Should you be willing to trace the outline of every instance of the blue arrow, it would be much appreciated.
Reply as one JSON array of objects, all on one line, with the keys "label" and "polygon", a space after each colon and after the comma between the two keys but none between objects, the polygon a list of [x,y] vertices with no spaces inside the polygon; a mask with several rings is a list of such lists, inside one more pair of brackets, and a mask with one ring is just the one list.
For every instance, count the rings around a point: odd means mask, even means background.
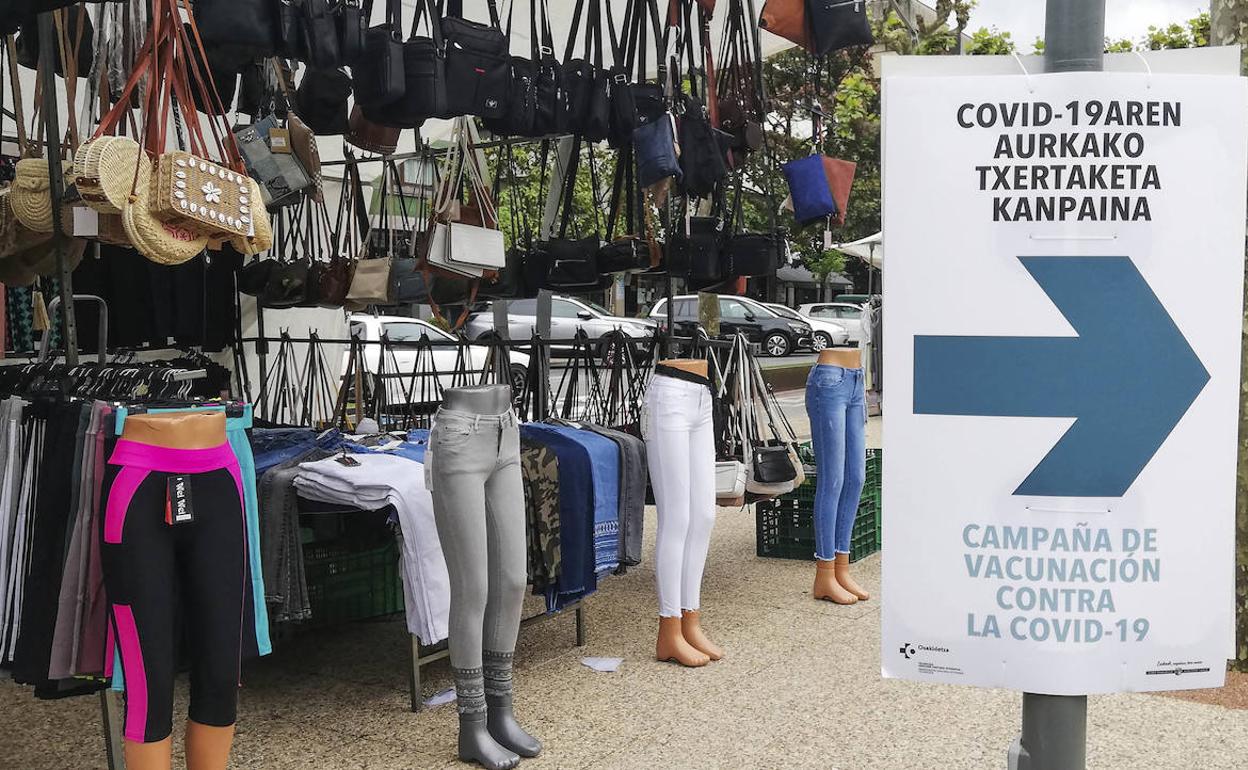
[{"label": "blue arrow", "polygon": [[916,414],[1066,418],[1077,420],[1015,491],[1015,495],[1090,497],[1122,497],[1209,381],[1208,372],[1136,267],[1128,257],[1021,257],[1022,264],[1075,329],[1077,337],[969,337],[916,336],[914,352],[914,410]]}]

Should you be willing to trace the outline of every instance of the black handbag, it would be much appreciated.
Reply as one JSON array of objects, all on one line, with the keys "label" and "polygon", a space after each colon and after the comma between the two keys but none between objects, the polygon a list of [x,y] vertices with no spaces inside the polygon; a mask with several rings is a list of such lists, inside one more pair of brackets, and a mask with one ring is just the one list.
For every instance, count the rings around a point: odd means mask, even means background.
[{"label": "black handbag", "polygon": [[683,95],[684,112],[680,119],[679,140],[681,150],[680,163],[683,174],[682,186],[687,195],[694,197],[704,197],[713,193],[721,181],[728,176],[729,171],[725,157],[727,135],[711,126],[710,120],[703,103],[691,95]]},{"label": "black handbag", "polygon": [[[533,137],[542,135],[537,130],[538,70],[541,58],[537,28],[538,9],[535,0],[529,0],[529,11],[531,52],[529,57],[510,56],[510,83],[506,111],[497,119],[486,119],[482,122],[490,132],[501,137]],[[506,36],[510,40],[515,7],[515,0],[509,8]]]},{"label": "black handbag", "polygon": [[866,0],[806,0],[806,9],[815,55],[820,56],[851,46],[872,45],[874,41],[866,8]]},{"label": "black handbag", "polygon": [[194,18],[205,46],[211,48],[215,45],[242,46],[251,49],[253,56],[258,57],[268,56],[276,53],[278,33],[277,19],[279,3],[268,0],[195,0],[193,7]]},{"label": "black handbag", "polygon": [[[637,227],[636,204],[647,205],[636,186],[634,168],[631,162],[631,147],[626,147],[621,150],[617,160],[610,202],[608,206],[608,219],[606,233],[607,243],[600,248],[598,255],[598,269],[603,274],[647,272],[656,267],[658,248],[649,227],[644,227],[644,236]],[[623,211],[623,235],[617,237],[615,227]]]},{"label": "black handbag", "polygon": [[[621,42],[617,36],[612,13],[609,6],[605,13],[613,59],[613,64],[605,73],[607,81],[608,114],[606,139],[611,147],[618,149],[631,143],[632,132],[638,125],[637,111],[631,83],[630,71],[621,48]],[[633,8],[631,1],[625,14],[626,23]]]},{"label": "black handbag", "polygon": [[[664,84],[667,78],[667,62],[664,55],[667,46],[666,29],[660,22],[656,0],[637,0],[630,21],[632,26],[627,32],[626,60],[630,69],[635,75],[635,80],[629,87],[636,116],[635,128],[652,123],[668,112],[669,107]],[[647,81],[647,55],[651,45],[649,41],[650,34],[654,39],[653,45],[659,49],[656,54],[657,76],[656,81]],[[650,24],[645,24],[648,16]]]},{"label": "black handbag", "polygon": [[294,109],[304,123],[318,135],[327,136],[345,134],[348,129],[348,99],[351,93],[351,77],[342,69],[321,70],[309,69],[304,75],[294,95]]},{"label": "black handbag", "polygon": [[743,181],[738,180],[734,198],[734,205],[731,219],[733,226],[729,228],[730,235],[724,248],[728,274],[734,277],[749,276],[747,277],[772,276],[781,264],[786,234],[784,230],[773,227],[771,232],[755,233],[735,232],[737,228],[744,228],[742,198]]},{"label": "black handbag", "polygon": [[239,292],[250,296],[257,297],[262,293],[268,283],[270,274],[277,263],[275,259],[257,259],[239,268],[236,276],[236,284]]},{"label": "black handbag", "polygon": [[365,38],[368,22],[359,0],[339,0],[336,12],[336,23],[341,63],[345,65],[354,65],[363,56],[365,48]]},{"label": "black handbag", "polygon": [[[419,128],[426,119],[437,116],[446,110],[447,97],[442,37],[438,18],[431,0],[418,0],[408,40],[403,45],[404,92],[401,98],[379,110],[365,109],[365,114],[371,119],[383,125],[402,128]],[[416,31],[422,16],[427,13],[432,37],[417,37]]]},{"label": "black handbag", "polygon": [[793,464],[789,446],[780,440],[770,440],[766,444],[760,445],[756,444],[752,446],[752,475],[754,480],[759,483],[770,484],[778,484],[792,481],[797,478],[797,472]]},{"label": "black handbag", "polygon": [[277,31],[275,39],[275,52],[280,56],[287,59],[303,60],[305,56],[301,9],[298,4],[300,0],[277,0],[276,4],[277,12],[276,17]]},{"label": "black handbag", "polygon": [[[364,110],[377,110],[401,98],[404,94],[405,80],[401,20],[399,14],[401,7],[401,0],[386,0],[386,20],[383,24],[369,28],[365,35],[364,53],[351,70],[356,103]],[[372,8],[372,0],[365,0],[364,8],[366,19]]]},{"label": "black handbag", "polygon": [[[586,236],[567,237],[574,206],[576,181],[578,175],[583,139],[578,134],[573,142],[561,197],[561,207],[559,228],[557,236],[544,243],[537,244],[533,257],[546,267],[546,279],[544,284],[547,288],[584,291],[603,285],[604,279],[598,267],[598,255],[602,242],[599,232]],[[590,154],[591,190],[598,190],[593,161],[593,147],[589,145]],[[598,206],[593,205],[596,223],[599,212]],[[546,153],[543,153],[543,172],[547,161]]]},{"label": "black handbag", "polygon": [[724,220],[718,216],[689,216],[686,231],[669,236],[667,243],[667,269],[671,274],[684,275],[703,282],[721,280],[724,276],[724,267],[722,255],[724,242]]},{"label": "black handbag", "polygon": [[[592,141],[598,141],[605,137],[606,128],[605,121],[609,116],[607,108],[606,80],[598,78],[601,67],[601,55],[600,34],[595,34],[597,26],[597,0],[589,0],[588,8],[585,0],[577,0],[566,45],[563,63],[563,88],[567,96],[567,118],[564,130],[571,133],[579,134]],[[582,58],[573,58],[583,15],[585,19]],[[590,124],[595,120],[595,110],[600,108],[604,111],[602,126]],[[596,93],[601,85],[602,94]],[[595,39],[599,44],[595,50]],[[598,107],[594,102],[602,102]]]},{"label": "black handbag", "polygon": [[[84,78],[89,76],[94,58],[94,26],[86,9],[80,6],[72,6],[64,10],[62,25],[64,33],[76,55],[74,59],[78,77]],[[21,24],[21,32],[17,35],[15,43],[17,64],[32,70],[38,69],[40,54],[40,46],[37,16],[30,16]],[[54,57],[54,70],[57,76],[65,77],[61,46],[58,41],[57,53]]]},{"label": "black handbag", "polygon": [[329,68],[340,66],[343,62],[340,47],[340,35],[338,23],[338,0],[300,0],[300,7],[302,14],[300,21],[301,42],[303,61],[314,67]]},{"label": "black handbag", "polygon": [[463,19],[463,0],[447,0],[447,16],[441,19],[441,31],[445,42],[446,108],[438,117],[449,118],[470,115],[496,119],[506,113],[511,73],[508,40],[501,29],[495,0],[487,0],[490,16],[490,24],[483,24]]}]

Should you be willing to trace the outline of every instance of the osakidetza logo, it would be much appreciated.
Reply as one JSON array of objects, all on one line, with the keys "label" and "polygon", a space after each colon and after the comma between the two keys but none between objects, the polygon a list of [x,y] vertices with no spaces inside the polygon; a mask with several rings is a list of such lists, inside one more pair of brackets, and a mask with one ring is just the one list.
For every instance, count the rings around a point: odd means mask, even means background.
[{"label": "osakidetza logo", "polygon": [[917,657],[920,652],[931,653],[947,654],[951,651],[945,647],[921,644],[915,645],[908,642],[901,646],[899,652],[907,660]]}]

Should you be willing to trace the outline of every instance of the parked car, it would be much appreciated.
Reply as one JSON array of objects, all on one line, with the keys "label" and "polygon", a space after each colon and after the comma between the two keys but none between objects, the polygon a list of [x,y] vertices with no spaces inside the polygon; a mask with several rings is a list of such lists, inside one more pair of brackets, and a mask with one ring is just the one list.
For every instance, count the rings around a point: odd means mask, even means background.
[{"label": "parked car", "polygon": [[[580,331],[584,331],[590,340],[599,345],[599,353],[606,355],[604,335],[618,329],[631,338],[648,338],[657,328],[657,323],[648,319],[616,316],[595,303],[582,299],[557,295],[552,298],[551,319],[551,338],[558,340],[572,339]],[[537,324],[537,299],[519,299],[508,302],[508,335],[512,340],[523,341],[530,339]],[[465,325],[465,334],[473,341],[497,337],[492,306],[487,306],[485,310],[472,314]]]},{"label": "parked car", "polygon": [[810,320],[831,321],[844,327],[849,335],[849,341],[856,345],[861,343],[863,335],[861,324],[863,308],[854,304],[839,302],[830,303],[813,303],[800,305],[797,312]]},{"label": "parked car", "polygon": [[[377,316],[357,312],[349,317],[349,333],[365,341],[379,341],[384,333],[392,343],[414,343],[426,336],[432,341],[458,342],[455,337],[423,320],[398,316]],[[372,375],[382,371],[386,373],[412,374],[419,366],[427,370],[429,362],[418,362],[420,351],[413,346],[397,345],[391,348],[383,370],[380,345],[364,345],[362,354],[364,370]],[[404,388],[419,402],[424,394],[435,394],[433,373],[416,378],[406,377],[389,378],[387,382],[387,402],[392,403],[404,402]],[[436,383],[445,389],[463,383],[463,378],[455,378],[458,361],[457,346],[432,347],[432,367],[437,370]],[[530,355],[514,350],[509,353],[511,385],[514,393],[521,393],[528,375]],[[480,373],[471,373],[484,367],[488,360],[488,348],[471,344],[466,347],[464,366],[469,372],[469,382],[479,382]],[[342,370],[345,377],[350,351],[344,351]]]},{"label": "parked car", "polygon": [[855,305],[860,307],[866,305],[870,300],[870,295],[862,294],[842,294],[837,296],[832,300],[835,303]]},{"label": "parked car", "polygon": [[833,321],[803,317],[796,311],[783,305],[772,303],[765,303],[767,307],[779,315],[786,318],[807,323],[811,326],[813,331],[810,346],[816,353],[827,348],[847,345],[849,337],[848,333],[844,326]]},{"label": "parked car", "polygon": [[[719,299],[720,333],[727,336],[741,331],[750,342],[759,343],[767,354],[779,357],[790,355],[798,349],[812,345],[813,331],[809,322],[782,317],[761,303],[746,297],[721,295]],[[678,332],[689,336],[699,329],[698,297],[694,294],[674,298],[674,321]],[[666,319],[667,299],[662,299],[650,311],[650,318],[662,323]]]}]

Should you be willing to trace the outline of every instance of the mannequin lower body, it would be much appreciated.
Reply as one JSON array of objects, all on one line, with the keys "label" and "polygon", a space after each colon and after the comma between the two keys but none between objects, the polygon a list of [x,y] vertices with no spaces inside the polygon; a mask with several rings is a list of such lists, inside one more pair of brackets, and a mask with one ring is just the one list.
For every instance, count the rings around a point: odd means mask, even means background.
[{"label": "mannequin lower body", "polygon": [[817,568],[813,597],[841,604],[852,604],[870,597],[856,582],[849,573],[849,553],[853,527],[865,478],[865,429],[866,417],[863,373],[861,369],[821,364],[811,370],[806,391],[806,405],[811,425],[817,469],[814,520]]},{"label": "mannequin lower body", "polygon": [[[520,470],[518,425],[510,407],[510,389],[502,387],[506,393],[492,396],[472,388],[447,391],[444,406],[435,419],[426,460],[426,477],[433,499],[435,520],[450,578],[450,655],[456,687],[460,723],[459,755],[462,760],[477,762],[491,770],[514,768],[521,757],[537,756],[542,745],[515,722],[512,704],[512,662],[527,581],[526,525],[523,487]],[[495,412],[462,411],[493,408]]]},{"label": "mannequin lower body", "polygon": [[707,638],[700,625],[700,587],[715,517],[715,454],[710,389],[704,385],[656,374],[647,393],[644,422],[648,464],[658,509],[658,529],[656,539],[656,578],[660,615],[656,659],[698,667],[723,656],[723,651]]},{"label": "mannequin lower body", "polygon": [[[190,706],[186,732],[187,767],[191,770],[225,770],[234,734],[247,575],[244,561],[247,552],[241,471],[224,433],[224,413],[198,420],[129,417],[125,433],[110,458],[112,481],[102,521],[101,565],[110,602],[110,619],[126,683],[124,738],[128,770],[163,770],[171,766],[172,700],[179,632],[175,618],[184,615],[190,652]],[[219,436],[206,429],[214,420],[220,422]]]}]

